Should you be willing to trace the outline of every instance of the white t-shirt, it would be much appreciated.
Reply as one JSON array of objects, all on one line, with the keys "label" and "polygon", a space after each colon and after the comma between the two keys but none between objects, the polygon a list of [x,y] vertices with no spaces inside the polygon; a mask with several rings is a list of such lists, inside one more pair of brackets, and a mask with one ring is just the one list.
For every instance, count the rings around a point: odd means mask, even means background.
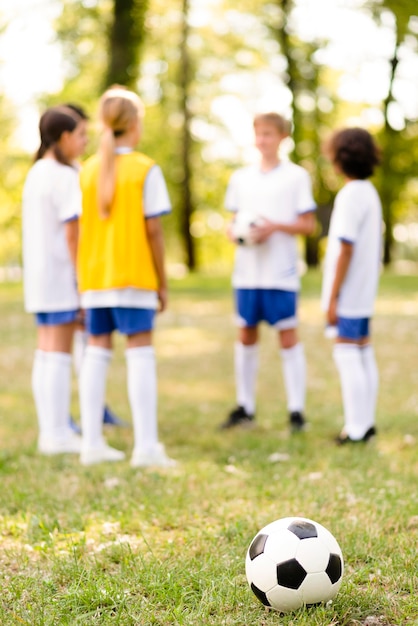
[{"label": "white t-shirt", "polygon": [[79,175],[76,169],[62,164],[53,159],[45,158],[37,161],[30,170],[26,179],[23,191],[22,224],[23,232],[24,300],[26,312],[55,312],[79,309],[79,298],[76,287],[75,270],[70,258],[65,233],[65,222],[78,217],[81,211],[81,192],[79,182]]},{"label": "white t-shirt", "polygon": [[[250,166],[239,169],[231,177],[225,200],[226,209],[237,212],[237,217],[249,216],[249,221],[263,217],[275,223],[292,223],[297,219],[298,215],[315,210],[316,206],[313,198],[310,177],[305,169],[289,161],[283,161],[275,168],[267,172],[262,172],[259,166]],[[280,232],[275,232],[262,244],[237,246],[236,251],[232,283],[235,288],[265,288],[297,291],[299,287],[297,237]]]},{"label": "white t-shirt", "polygon": [[[84,292],[81,296],[82,308],[121,307],[156,309],[158,306],[158,297],[155,291],[137,289],[135,288],[120,288],[122,289],[104,290],[99,291],[93,290]],[[164,177],[161,169],[158,165],[154,165],[149,171],[146,177],[144,186],[143,197],[144,214],[146,218],[156,217],[171,212],[171,205]],[[117,149],[118,153],[128,152],[129,150],[125,148]]]},{"label": "white t-shirt", "polygon": [[382,212],[380,200],[376,190],[372,183],[367,180],[355,180],[347,183],[339,192],[336,197],[330,223],[325,261],[321,303],[324,311],[328,310],[329,300],[342,241],[353,243],[353,253],[348,270],[340,291],[337,307],[337,314],[342,317],[353,318],[370,317],[373,312],[380,271],[382,248]]}]

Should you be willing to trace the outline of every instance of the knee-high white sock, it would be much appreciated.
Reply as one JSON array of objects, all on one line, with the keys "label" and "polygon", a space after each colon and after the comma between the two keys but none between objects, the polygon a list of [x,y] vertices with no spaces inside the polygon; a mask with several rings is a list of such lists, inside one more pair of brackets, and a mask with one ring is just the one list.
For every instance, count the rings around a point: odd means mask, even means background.
[{"label": "knee-high white sock", "polygon": [[258,344],[250,345],[245,345],[236,341],[234,351],[236,394],[237,404],[243,407],[247,413],[251,415],[255,413],[255,404],[256,382],[258,367],[258,355],[259,353]]},{"label": "knee-high white sock", "polygon": [[45,420],[45,433],[52,441],[64,441],[70,437],[71,433],[68,423],[68,417],[70,409],[71,383],[71,355],[67,353],[55,352],[46,352],[44,358],[45,362],[44,367],[44,392]]},{"label": "knee-high white sock", "polygon": [[289,412],[299,411],[303,412],[305,407],[306,385],[306,363],[303,345],[299,343],[291,348],[281,349],[281,354],[285,387],[287,398],[287,407]]},{"label": "knee-high white sock", "polygon": [[141,347],[126,349],[128,395],[133,419],[134,437],[134,449],[136,453],[140,452],[145,454],[154,450],[158,442],[157,409],[157,381],[155,352],[153,346],[145,346]]},{"label": "knee-high white sock", "polygon": [[373,347],[369,344],[361,348],[361,353],[367,384],[367,390],[368,406],[366,415],[369,421],[365,424],[367,429],[374,425],[375,421],[375,417],[379,384],[379,375]]},{"label": "knee-high white sock", "polygon": [[32,370],[32,376],[31,380],[33,396],[34,398],[38,422],[39,434],[42,437],[47,436],[48,426],[46,418],[45,399],[45,391],[44,387],[45,379],[45,372],[46,352],[38,349],[35,352]]},{"label": "knee-high white sock", "polygon": [[107,370],[111,356],[111,350],[95,346],[87,346],[82,363],[79,382],[79,391],[82,434],[82,449],[89,450],[102,447],[104,443],[102,431],[102,421],[106,387]]},{"label": "knee-high white sock", "polygon": [[73,346],[73,365],[76,376],[78,377],[80,376],[81,366],[85,351],[87,347],[88,334],[86,331],[77,329],[74,333]]},{"label": "knee-high white sock", "polygon": [[341,344],[337,343],[334,347],[333,354],[334,358],[339,374],[341,386],[344,411],[345,424],[344,429],[351,439],[361,439],[364,435],[369,426],[367,417],[368,405],[367,380],[363,363],[360,346],[352,344]]}]

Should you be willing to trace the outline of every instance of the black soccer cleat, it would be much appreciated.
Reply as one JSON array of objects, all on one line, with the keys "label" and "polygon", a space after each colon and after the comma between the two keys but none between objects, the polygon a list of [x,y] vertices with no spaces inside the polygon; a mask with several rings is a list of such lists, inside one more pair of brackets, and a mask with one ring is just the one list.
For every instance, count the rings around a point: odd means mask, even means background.
[{"label": "black soccer cleat", "polygon": [[306,421],[304,416],[302,412],[298,411],[294,411],[289,414],[289,419],[290,427],[292,432],[300,432],[306,429]]},{"label": "black soccer cleat", "polygon": [[249,428],[253,427],[255,415],[247,413],[243,406],[238,406],[230,412],[227,418],[224,422],[220,424],[219,428],[222,430],[237,427],[245,428]]},{"label": "black soccer cleat", "polygon": [[338,435],[335,439],[335,443],[340,446],[347,444],[366,443],[376,435],[376,428],[372,425],[366,432],[362,438],[355,440],[349,437],[344,431]]}]

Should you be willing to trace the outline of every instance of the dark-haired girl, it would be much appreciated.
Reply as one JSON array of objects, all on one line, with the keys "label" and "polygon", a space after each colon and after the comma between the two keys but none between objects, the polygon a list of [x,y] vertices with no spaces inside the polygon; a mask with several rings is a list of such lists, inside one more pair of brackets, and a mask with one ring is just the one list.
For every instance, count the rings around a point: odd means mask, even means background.
[{"label": "dark-haired girl", "polygon": [[79,298],[76,286],[75,274],[78,234],[78,217],[81,211],[81,194],[77,168],[72,165],[84,151],[87,142],[86,125],[73,109],[66,107],[52,107],[42,115],[39,126],[41,143],[25,182],[23,193],[23,239],[24,299],[26,311],[35,314],[37,325],[37,344],[32,373],[32,386],[39,426],[38,450],[43,454],[76,453],[80,451],[80,437],[71,430],[68,420],[70,404],[71,354],[74,326],[79,309]]},{"label": "dark-haired girl", "polygon": [[370,322],[373,312],[380,274],[382,242],[382,211],[379,196],[373,184],[368,180],[379,161],[379,152],[369,132],[361,128],[347,128],[335,133],[327,145],[328,155],[337,172],[344,177],[345,184],[336,197],[330,225],[325,261],[322,294],[322,306],[325,311],[328,325],[336,327],[336,337],[333,355],[340,376],[344,413],[344,428],[335,440],[338,445],[367,441],[376,434],[375,423],[375,414],[378,386],[378,372],[370,337]]}]

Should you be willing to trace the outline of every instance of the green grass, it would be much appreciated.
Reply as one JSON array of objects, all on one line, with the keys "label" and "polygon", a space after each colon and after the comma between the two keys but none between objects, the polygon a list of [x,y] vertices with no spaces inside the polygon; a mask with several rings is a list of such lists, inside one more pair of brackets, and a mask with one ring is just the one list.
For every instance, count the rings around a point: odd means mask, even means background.
[{"label": "green grass", "polygon": [[[84,468],[71,456],[48,458],[37,455],[35,414],[30,389],[30,374],[34,340],[33,319],[22,312],[20,285],[0,285],[0,305],[2,312],[0,370],[0,624],[4,626],[111,625],[277,626],[356,625],[382,626],[418,624],[417,578],[418,372],[417,331],[418,293],[416,276],[383,275],[373,330],[381,378],[378,417],[379,438],[371,445],[339,449],[331,441],[342,425],[339,383],[332,359],[332,344],[323,337],[323,320],[318,301],[320,275],[313,272],[304,277],[300,329],[308,360],[309,384],[307,410],[312,429],[298,437],[288,436],[280,360],[273,331],[262,327],[256,430],[220,433],[215,428],[234,402],[232,356],[234,336],[229,278],[194,276],[172,283],[170,309],[159,319],[155,340],[158,358],[160,433],[170,455],[180,461],[176,470],[133,471],[127,462]],[[341,588],[332,605],[282,616],[265,610],[248,588],[244,571],[245,553],[254,534],[267,523],[277,518],[294,515],[310,517],[325,525],[337,538],[344,554],[346,568]],[[125,386],[124,343],[117,337],[108,386],[109,403],[124,419],[130,419]],[[127,429],[108,431],[109,442],[131,453],[132,433]],[[272,464],[268,456],[279,452],[284,460]],[[75,379],[72,412],[78,417]]]}]

